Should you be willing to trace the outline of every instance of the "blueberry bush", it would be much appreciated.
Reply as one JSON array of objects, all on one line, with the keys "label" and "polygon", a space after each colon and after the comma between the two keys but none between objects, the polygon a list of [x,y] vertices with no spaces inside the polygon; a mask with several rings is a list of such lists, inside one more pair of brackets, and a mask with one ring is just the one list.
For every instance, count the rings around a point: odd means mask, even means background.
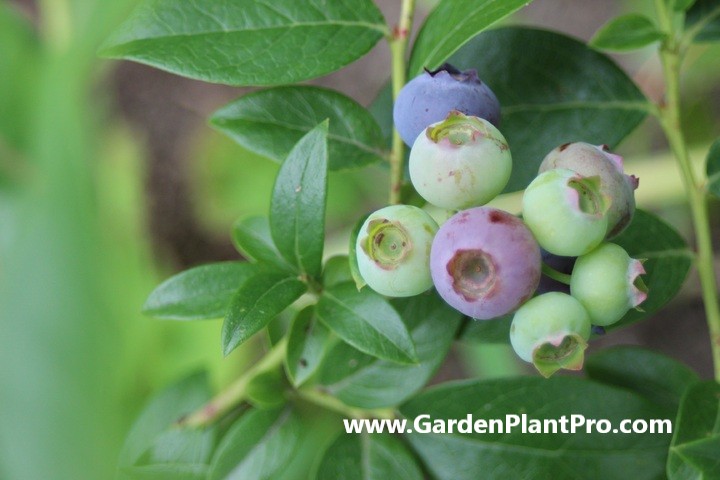
[{"label": "blueberry bush", "polygon": [[[203,374],[190,375],[157,395],[141,414],[128,436],[118,466],[118,478],[160,479],[429,478],[677,479],[720,478],[719,384],[700,380],[688,367],[656,353],[633,347],[608,349],[585,358],[585,347],[597,336],[648,318],[678,293],[693,265],[700,279],[717,381],[720,377],[720,317],[706,197],[719,194],[720,150],[716,143],[707,158],[707,179],[691,165],[683,131],[680,82],[683,60],[697,42],[720,41],[720,2],[713,0],[655,0],[655,18],[634,13],[615,18],[596,33],[589,45],[552,31],[494,24],[522,8],[528,0],[440,0],[410,44],[416,2],[402,0],[400,19],[386,21],[372,0],[145,0],[100,49],[103,56],[136,61],[191,78],[230,85],[263,87],[218,110],[210,123],[249,150],[280,163],[267,217],[240,218],[231,235],[244,260],[198,266],[166,280],[152,292],[143,309],[153,317],[178,320],[224,319],[221,341],[225,356],[253,337],[264,337],[267,353],[223,392],[212,393]],[[345,434],[339,418],[412,418],[425,413],[436,419],[492,419],[522,413],[540,419],[575,414],[611,420],[665,418],[674,420],[674,434],[479,434],[465,433]],[[678,163],[692,216],[696,246],[692,249],[670,225],[634,204],[639,181],[612,150],[649,115],[656,118]],[[346,255],[329,257],[324,252],[328,174],[381,163],[387,173],[388,197],[381,209],[354,220]],[[455,341],[510,343],[517,354],[542,374],[444,383],[425,389]],[[347,67],[383,39],[389,43],[392,61],[379,75],[389,76],[388,87],[368,110],[339,92],[298,83]],[[604,51],[629,51],[652,45],[657,48],[666,88],[662,101],[653,104]],[[508,212],[489,205],[499,194],[523,191],[522,211]],[[580,376],[553,375],[561,369],[582,370]]]}]

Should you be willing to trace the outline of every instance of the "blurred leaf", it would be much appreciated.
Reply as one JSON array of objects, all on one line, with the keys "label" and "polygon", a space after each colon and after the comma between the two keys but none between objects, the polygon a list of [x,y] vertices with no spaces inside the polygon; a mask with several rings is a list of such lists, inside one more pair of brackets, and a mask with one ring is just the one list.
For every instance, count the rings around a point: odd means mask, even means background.
[{"label": "blurred leaf", "polygon": [[[127,436],[120,455],[119,462],[120,467],[127,467],[135,465],[148,450],[152,448],[168,429],[183,416],[190,413],[201,406],[211,398],[211,392],[206,373],[197,373],[187,377],[168,387],[153,397],[137,418]],[[155,458],[168,459],[167,453],[157,452]],[[204,457],[194,458],[204,461]]]},{"label": "blurred leaf", "polygon": [[589,378],[608,384],[632,390],[660,406],[666,407],[674,414],[677,410],[683,395],[691,385],[699,380],[698,375],[691,369],[685,365],[671,358],[655,352],[634,346],[618,346],[595,353],[587,358],[584,367]]},{"label": "blurred leaf", "polygon": [[328,146],[329,170],[340,170],[361,167],[383,160],[384,144],[380,128],[367,110],[353,100],[336,91],[310,86],[287,86],[251,93],[218,110],[211,119],[212,124],[246,148],[280,163],[285,160],[295,143],[324,120],[329,119]]},{"label": "blurred leaf", "polygon": [[720,421],[720,386],[717,382],[708,381],[694,385],[688,390],[682,400],[680,411],[674,425],[675,429],[667,465],[667,475],[670,480],[707,479],[707,480],[720,478]]},{"label": "blurred leaf", "polygon": [[344,341],[363,352],[376,357],[400,363],[410,363],[417,362],[415,347],[408,331],[400,316],[383,297],[368,289],[358,292],[353,284],[346,283],[324,290],[317,305],[317,315],[324,324]]},{"label": "blurred leaf", "polygon": [[629,77],[607,57],[591,49],[579,41],[554,32],[518,27],[510,27],[484,32],[472,40],[448,60],[461,69],[476,68],[482,80],[490,86],[502,104],[502,122],[499,128],[509,143],[513,159],[513,172],[505,192],[523,190],[537,174],[539,165],[550,150],[566,142],[585,141],[595,144],[606,144],[613,148],[641,122],[647,113],[647,101]]},{"label": "blurred leaf", "polygon": [[285,389],[287,385],[279,368],[275,368],[260,373],[251,379],[247,386],[246,391],[249,401],[253,406],[264,409],[271,408],[278,408],[286,403],[285,393]]},{"label": "blurred leaf", "polygon": [[301,385],[315,373],[327,351],[329,345],[330,333],[324,325],[320,323],[315,314],[314,307],[310,306],[299,312],[292,323],[288,337],[287,353],[286,362],[289,375],[293,383],[296,387]]},{"label": "blurred leaf", "polygon": [[326,287],[334,286],[339,284],[353,281],[353,277],[350,268],[350,264],[348,256],[344,255],[337,255],[328,259],[323,267],[322,280],[322,284]]},{"label": "blurred leaf", "polygon": [[307,134],[295,145],[278,173],[272,195],[270,214],[270,227],[273,240],[281,254],[292,264],[297,266],[304,273],[315,278],[320,277],[324,238],[325,215],[327,192],[327,144],[328,122],[324,121]]},{"label": "blurred leaf", "polygon": [[325,453],[315,478],[319,480],[415,480],[422,480],[424,477],[415,459],[404,444],[398,439],[389,434],[344,434],[338,437]]},{"label": "blurred leaf", "polygon": [[197,480],[206,480],[209,469],[207,464],[158,464],[156,465],[148,465],[128,467],[122,468],[120,472],[120,480]]},{"label": "blurred leaf", "polygon": [[318,377],[318,382],[324,390],[351,406],[370,409],[394,406],[404,401],[423,387],[435,373],[444,360],[451,346],[461,315],[447,305],[435,294],[425,294],[409,299],[396,299],[392,302],[410,332],[419,361],[418,365],[402,365],[369,356],[344,343],[335,344],[323,361]]},{"label": "blurred leaf", "polygon": [[658,217],[638,208],[629,227],[622,233],[610,241],[623,247],[633,259],[648,259],[644,264],[647,274],[642,277],[648,289],[648,297],[639,307],[644,311],[630,310],[619,322],[605,328],[609,331],[626,326],[652,315],[677,295],[681,288],[693,263],[694,255],[678,232]]},{"label": "blurred leaf", "polygon": [[678,12],[683,12],[687,10],[692,7],[696,0],[667,0],[672,9]]},{"label": "blurred leaf", "polygon": [[357,258],[357,238],[364,223],[368,219],[369,214],[363,215],[357,221],[353,228],[349,237],[349,266],[352,278],[357,289],[360,290],[367,284],[360,273]]},{"label": "blurred leaf", "polygon": [[223,439],[213,460],[208,480],[230,480],[271,479],[284,470],[298,446],[302,432],[299,421],[290,409],[283,410],[251,410],[240,418]]},{"label": "blurred leaf", "polygon": [[505,0],[501,2],[494,0],[442,0],[430,14],[423,25],[415,41],[411,55],[409,71],[411,76],[418,75],[425,68],[432,70],[442,64],[446,59],[477,34],[503,18],[529,4],[533,0]]},{"label": "blurred leaf", "polygon": [[351,5],[344,2],[319,2],[315,0],[275,0],[271,3],[255,0],[205,0],[201,2],[178,2],[174,0],[145,0],[106,42],[101,50],[103,56],[132,60],[192,78],[231,85],[276,85],[296,82],[320,76],[339,69],[364,55],[383,37],[387,30],[381,13],[371,0],[354,0]]},{"label": "blurred leaf", "polygon": [[391,148],[392,138],[392,134],[394,126],[393,119],[393,103],[392,86],[391,81],[388,80],[378,93],[368,108],[369,111],[379,126],[381,130],[386,148]]},{"label": "blurred leaf", "polygon": [[623,52],[638,49],[645,46],[662,39],[664,35],[649,18],[640,14],[632,13],[615,18],[611,20],[600,29],[596,33],[589,43],[594,48],[603,50]]},{"label": "blurred leaf", "polygon": [[483,343],[509,343],[509,332],[513,317],[512,313],[499,318],[490,320],[482,320],[466,319],[467,323],[461,331],[459,336],[459,340]]},{"label": "blurred leaf", "polygon": [[306,290],[306,285],[296,278],[279,273],[269,272],[264,272],[251,277],[235,294],[228,309],[222,328],[222,341],[224,355],[227,355],[238,346],[264,327],[274,318],[301,296]]},{"label": "blurred leaf", "polygon": [[720,197],[720,139],[717,139],[712,145],[708,153],[706,161],[706,170],[708,179],[707,186],[707,190],[715,196]]},{"label": "blurred leaf", "polygon": [[699,30],[693,37],[693,41],[698,42],[712,42],[720,40],[720,0],[697,0],[687,12],[685,19],[685,28],[688,30]]},{"label": "blurred leaf", "polygon": [[264,216],[249,216],[239,220],[234,224],[232,233],[233,241],[239,252],[260,264],[266,265],[270,265],[282,271],[294,272],[296,268],[289,264],[281,255],[272,240],[268,218]]},{"label": "blurred leaf", "polygon": [[180,273],[163,282],[150,294],[143,308],[143,313],[159,318],[178,320],[193,320],[223,318],[234,294],[247,280],[258,272],[257,266],[242,262],[223,262],[195,267]]},{"label": "blurred leaf", "polygon": [[[562,434],[558,424],[558,434],[524,434],[520,426],[504,432],[464,433],[427,434],[414,431],[406,437],[435,479],[458,480],[484,478],[510,479],[523,478],[551,478],[557,480],[628,478],[636,480],[654,480],[663,477],[665,460],[670,439],[668,434],[634,434],[586,432],[584,425],[573,434]],[[554,377],[546,380],[532,376],[482,381],[470,381],[447,384],[428,390],[401,407],[401,413],[409,419],[428,414],[430,419],[464,419],[471,415],[473,421],[505,420],[507,415],[527,414],[527,420],[559,419],[564,415],[569,421],[572,415],[582,415],[587,419],[608,419],[616,429],[623,419],[647,419],[662,418],[662,410],[640,396],[628,391],[573,377]]]},{"label": "blurred leaf", "polygon": [[0,71],[6,72],[0,78],[0,125],[0,146],[6,144],[14,150],[24,150],[29,134],[30,111],[31,95],[35,94],[40,46],[29,21],[21,16],[8,2],[2,2],[0,8]]}]

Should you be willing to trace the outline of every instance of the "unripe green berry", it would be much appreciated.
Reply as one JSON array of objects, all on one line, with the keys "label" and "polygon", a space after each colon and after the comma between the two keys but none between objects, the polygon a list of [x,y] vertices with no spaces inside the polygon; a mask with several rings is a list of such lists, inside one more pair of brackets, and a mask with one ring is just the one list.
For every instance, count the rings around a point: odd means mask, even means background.
[{"label": "unripe green berry", "polygon": [[608,203],[607,198],[600,193],[600,177],[584,177],[570,169],[552,169],[537,176],[523,194],[523,219],[535,236],[539,244],[550,253],[563,256],[577,256],[588,252],[598,245],[605,237],[607,226],[606,214]]},{"label": "unripe green berry", "polygon": [[641,304],[647,297],[647,290],[640,276],[646,272],[640,260],[632,259],[622,247],[611,243],[606,243],[587,254],[580,256],[577,260],[573,269],[570,285],[572,296],[582,303],[590,316],[592,324],[600,326],[608,326],[620,320],[628,310]]},{"label": "unripe green berry", "polygon": [[429,257],[433,239],[439,225],[422,209],[407,205],[393,205],[381,209],[371,214],[363,224],[356,240],[356,253],[360,275],[371,288],[381,294],[394,297],[413,296],[423,292],[432,286],[429,263]]},{"label": "unripe green berry", "polygon": [[512,161],[507,142],[501,133],[489,122],[479,117],[467,116],[459,112],[452,112],[445,120],[431,125],[418,136],[411,149],[409,160],[409,171],[411,180],[416,190],[424,199],[433,204],[448,209],[464,209],[485,204],[500,194],[507,184],[511,173]]},{"label": "unripe green berry", "polygon": [[594,145],[582,142],[564,144],[552,150],[544,159],[539,169],[539,174],[554,168],[565,168],[570,169],[584,176],[599,176],[601,180],[600,187],[601,193],[611,200],[607,214],[608,220],[606,239],[615,236],[625,229],[630,222],[635,210],[634,190],[638,187],[638,178],[624,174],[623,158],[618,155],[611,153],[606,145]]},{"label": "unripe green berry", "polygon": [[582,368],[585,350],[591,331],[590,317],[579,301],[569,295],[559,292],[551,292],[533,298],[520,307],[514,315],[510,332],[510,338],[514,351],[525,361],[533,364],[543,376],[548,377],[560,369],[578,370]]}]

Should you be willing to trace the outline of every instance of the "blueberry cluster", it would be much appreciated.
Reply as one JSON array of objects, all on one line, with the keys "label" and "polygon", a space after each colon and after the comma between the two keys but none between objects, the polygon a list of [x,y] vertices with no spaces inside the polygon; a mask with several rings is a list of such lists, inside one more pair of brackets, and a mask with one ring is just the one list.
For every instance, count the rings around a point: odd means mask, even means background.
[{"label": "blueberry cluster", "polygon": [[[433,287],[448,304],[469,317],[480,320],[494,319],[515,312],[509,338],[517,354],[547,377],[561,368],[580,369],[593,326],[604,327],[617,322],[627,311],[643,302],[648,294],[639,275],[645,273],[641,262],[630,257],[621,246],[606,242],[627,227],[635,210],[634,191],[638,184],[637,179],[624,173],[621,157],[610,152],[607,147],[580,142],[561,145],[546,155],[538,174],[524,192],[522,217],[485,205],[501,193],[509,181],[513,162],[507,141],[498,129],[501,108],[495,96],[473,71],[462,72],[446,64],[437,71],[429,71],[410,81],[399,94],[394,109],[395,127],[410,147],[409,168],[411,183],[431,208],[449,213],[434,216],[445,220],[440,227],[429,210],[407,205],[390,205],[371,214],[361,227],[355,243],[359,274],[374,291],[391,297],[415,296]],[[564,279],[566,284],[552,284],[548,278]],[[566,272],[557,271],[552,266],[561,266]]]}]

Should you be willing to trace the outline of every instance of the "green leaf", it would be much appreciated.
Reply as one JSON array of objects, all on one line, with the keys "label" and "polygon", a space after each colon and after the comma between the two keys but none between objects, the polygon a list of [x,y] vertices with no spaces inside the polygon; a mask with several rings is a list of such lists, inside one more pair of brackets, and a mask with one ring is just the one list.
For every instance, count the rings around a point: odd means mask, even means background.
[{"label": "green leaf", "polygon": [[430,14],[423,25],[415,41],[411,55],[409,73],[413,76],[419,74],[424,67],[431,70],[442,64],[446,59],[477,34],[502,19],[530,3],[533,0],[442,0]]},{"label": "green leaf", "polygon": [[120,475],[117,480],[206,480],[209,469],[207,465],[203,464],[157,464],[149,465],[126,467],[120,469]]},{"label": "green leaf", "polygon": [[[187,377],[176,383],[154,396],[135,421],[126,438],[120,454],[119,463],[120,467],[129,467],[135,465],[142,457],[175,422],[201,406],[211,398],[211,392],[206,373],[197,373]],[[154,459],[168,458],[167,454],[155,453]]]},{"label": "green leaf", "polygon": [[385,480],[389,479],[398,480],[422,480],[424,477],[416,461],[405,445],[401,441],[389,434],[344,434],[338,437],[325,453],[317,471],[316,480]]},{"label": "green leaf", "polygon": [[417,362],[415,347],[406,327],[399,315],[383,297],[367,289],[358,292],[353,284],[348,283],[327,289],[323,292],[317,306],[317,315],[326,326],[346,342],[361,351],[370,355],[395,362],[406,363]]},{"label": "green leaf", "polygon": [[317,318],[314,311],[314,307],[310,306],[299,312],[292,323],[288,337],[286,364],[289,376],[296,387],[301,385],[316,372],[329,346],[330,332]]},{"label": "green leaf", "polygon": [[418,391],[430,380],[444,360],[452,344],[455,332],[459,324],[461,315],[434,294],[425,294],[408,299],[395,299],[393,304],[409,331],[416,350],[419,363],[415,365],[404,365],[371,357],[344,343],[338,343],[332,348],[323,361],[318,376],[318,382],[324,391],[335,396],[348,405],[369,409],[388,407],[398,405],[409,398]]},{"label": "green leaf", "polygon": [[633,259],[648,259],[644,264],[647,274],[642,277],[648,289],[648,297],[640,306],[643,311],[631,310],[618,322],[605,329],[609,331],[626,326],[650,316],[661,308],[678,294],[691,268],[694,255],[678,232],[672,227],[656,216],[638,208],[629,227],[621,234],[610,241],[623,247]]},{"label": "green leaf", "polygon": [[328,259],[325,263],[322,275],[322,284],[326,287],[331,287],[339,284],[353,281],[353,277],[350,268],[350,264],[348,256],[344,255],[337,255]]},{"label": "green leaf", "polygon": [[[599,480],[629,478],[636,480],[654,480],[663,477],[665,460],[670,439],[669,434],[600,434],[594,427],[590,434],[582,426],[572,434],[563,434],[558,421],[558,434],[539,434],[523,433],[520,425],[502,433],[488,429],[483,433],[459,433],[460,424],[452,433],[417,433],[418,427],[425,429],[425,425],[412,425],[413,432],[406,437],[434,478],[457,480],[484,478],[510,479],[531,478],[551,478],[555,480]],[[572,415],[582,415],[587,419],[606,419],[612,422],[612,428],[619,428],[622,419],[647,419],[662,418],[662,411],[651,402],[629,391],[573,377],[555,377],[548,379],[533,377],[520,377],[481,381],[470,381],[446,384],[425,392],[401,407],[401,414],[410,420],[428,414],[430,419],[464,419],[472,415],[471,425],[479,420],[505,420],[507,415],[527,415],[526,420],[560,419],[564,415],[569,421]]]},{"label": "green leaf", "polygon": [[677,412],[681,398],[690,386],[699,380],[697,374],[687,366],[675,360],[655,352],[634,346],[618,346],[595,353],[587,358],[584,367],[586,374],[592,379],[608,384],[632,390],[661,406],[666,406],[671,413]]},{"label": "green leaf", "polygon": [[291,410],[251,410],[240,418],[223,439],[213,460],[208,480],[229,480],[270,479],[282,472],[297,448],[302,432],[300,423]]},{"label": "green leaf", "polygon": [[593,48],[603,50],[623,52],[638,49],[662,39],[664,35],[649,18],[640,14],[632,13],[615,18],[608,22],[602,28],[596,32],[595,36],[591,39],[590,44]]},{"label": "green leaf", "polygon": [[349,248],[348,246],[349,254],[349,266],[351,275],[357,289],[360,290],[367,285],[361,274],[360,274],[357,257],[357,238],[364,223],[370,214],[364,215],[358,219],[353,228],[349,237]]},{"label": "green leaf", "polygon": [[296,268],[290,265],[282,256],[273,242],[270,231],[270,227],[268,218],[264,216],[248,216],[237,221],[233,227],[232,235],[234,244],[240,253],[260,264],[265,265],[270,265],[282,271],[292,272],[296,272]]},{"label": "green leaf", "polygon": [[300,269],[303,273],[316,278],[320,277],[324,238],[324,232],[327,189],[327,142],[328,124],[326,120],[317,126],[300,140],[292,150],[278,173],[272,195],[270,213],[270,227],[273,240],[278,249],[285,259]]},{"label": "green leaf", "polygon": [[687,12],[685,19],[685,26],[687,30],[698,30],[693,37],[693,41],[698,42],[714,42],[720,40],[720,0],[697,0]]},{"label": "green leaf", "polygon": [[720,198],[720,139],[717,139],[712,145],[708,153],[706,161],[706,170],[708,179],[706,189],[712,194]]},{"label": "green leaf", "polygon": [[367,110],[353,100],[336,91],[310,86],[287,86],[251,93],[218,110],[211,119],[213,125],[244,147],[279,163],[283,162],[295,144],[307,133],[326,119],[330,120],[328,139],[329,170],[341,170],[361,167],[383,160],[385,146],[380,128]]},{"label": "green leaf", "polygon": [[381,13],[371,0],[355,0],[351,3],[314,0],[204,0],[200,2],[169,0],[145,0],[104,44],[100,53],[107,57],[131,60],[157,67],[177,74],[201,80],[232,85],[276,85],[297,82],[327,74],[355,61],[369,51],[388,31]]},{"label": "green leaf", "polygon": [[670,6],[674,11],[679,12],[683,12],[687,10],[695,4],[696,0],[667,0]]},{"label": "green leaf", "polygon": [[160,284],[149,296],[143,308],[143,313],[159,318],[178,320],[193,320],[223,318],[234,294],[247,280],[258,272],[257,266],[243,262],[223,262],[195,267],[174,276]]},{"label": "green leaf", "polygon": [[711,381],[695,384],[688,390],[682,401],[680,411],[675,422],[675,429],[667,465],[667,475],[670,480],[688,480],[692,479],[705,480],[720,478],[720,417],[720,384]]},{"label": "green leaf", "polygon": [[480,76],[493,90],[502,104],[502,120],[500,129],[508,142],[513,156],[513,170],[506,192],[522,190],[533,180],[544,157],[554,148],[566,142],[585,141],[595,144],[606,144],[613,148],[642,121],[647,113],[648,102],[629,77],[607,57],[576,40],[554,32],[518,27],[510,27],[484,32],[472,40],[448,60],[461,69],[476,68]]},{"label": "green leaf", "polygon": [[256,407],[265,409],[278,408],[286,403],[285,392],[287,384],[283,375],[279,368],[274,368],[260,373],[252,378],[249,382],[246,390],[249,403]]},{"label": "green leaf", "polygon": [[476,320],[467,318],[466,323],[461,330],[459,337],[460,340],[482,343],[509,343],[509,332],[513,317],[512,313],[499,318],[490,320]]},{"label": "green leaf", "polygon": [[271,272],[262,272],[251,278],[239,289],[233,298],[226,314],[222,329],[222,341],[224,355],[228,355],[231,351],[264,327],[274,318],[301,296],[307,289],[306,285],[296,278],[283,274]]}]

